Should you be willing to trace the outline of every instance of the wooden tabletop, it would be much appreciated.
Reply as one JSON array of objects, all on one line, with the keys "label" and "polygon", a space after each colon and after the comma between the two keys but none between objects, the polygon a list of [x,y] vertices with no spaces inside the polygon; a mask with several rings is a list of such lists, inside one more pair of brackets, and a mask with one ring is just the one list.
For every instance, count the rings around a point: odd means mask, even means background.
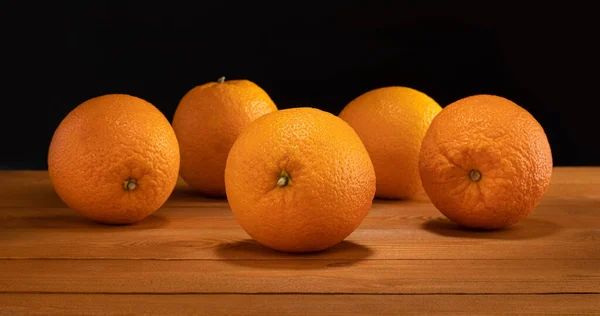
[{"label": "wooden tabletop", "polygon": [[342,243],[326,251],[309,254],[287,254],[267,249],[252,241],[236,222],[225,200],[207,199],[194,194],[181,182],[163,208],[141,222],[127,226],[108,226],[89,221],[65,206],[54,192],[46,171],[0,171],[0,315],[104,315],[108,314],[153,315],[183,314],[230,315],[323,315],[472,314],[600,314],[600,168],[555,168],[551,186],[538,207],[528,219],[508,229],[490,232],[463,230],[445,219],[424,196],[415,201],[375,201],[370,213],[360,227]]}]

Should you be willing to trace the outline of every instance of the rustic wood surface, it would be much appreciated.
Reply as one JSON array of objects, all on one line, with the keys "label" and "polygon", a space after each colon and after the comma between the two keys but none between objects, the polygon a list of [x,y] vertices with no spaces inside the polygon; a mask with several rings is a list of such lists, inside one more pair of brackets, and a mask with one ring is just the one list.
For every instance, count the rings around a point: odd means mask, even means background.
[{"label": "rustic wood surface", "polygon": [[0,315],[180,315],[184,314],[229,315],[362,315],[435,314],[458,315],[516,314],[565,315],[581,314],[600,315],[600,167],[561,167],[554,170],[551,186],[538,207],[528,219],[508,229],[486,232],[462,229],[445,219],[424,195],[413,201],[376,200],[369,215],[358,229],[342,243],[326,251],[308,254],[287,254],[265,248],[253,241],[236,222],[225,200],[204,198],[193,193],[181,181],[167,203],[156,213],[135,225],[115,226],[98,224],[81,217],[67,206],[56,196],[46,171],[0,171]]}]

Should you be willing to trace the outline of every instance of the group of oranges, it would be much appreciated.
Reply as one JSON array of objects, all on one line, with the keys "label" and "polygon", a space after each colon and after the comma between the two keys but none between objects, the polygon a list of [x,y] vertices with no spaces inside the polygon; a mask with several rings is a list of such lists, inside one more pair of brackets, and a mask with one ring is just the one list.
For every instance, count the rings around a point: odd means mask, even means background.
[{"label": "group of oranges", "polygon": [[374,198],[389,199],[412,199],[423,192],[441,213],[462,226],[480,229],[496,229],[509,226],[526,218],[534,209],[549,186],[552,170],[552,155],[544,130],[529,112],[506,98],[492,95],[474,95],[456,101],[443,108],[429,96],[409,87],[392,86],[370,90],[353,100],[337,115],[307,106],[280,110],[262,88],[248,80],[220,80],[192,88],[181,98],[171,123],[156,107],[144,100],[127,94],[110,94],[92,98],[79,105],[64,118],[53,135],[48,154],[48,170],[55,191],[68,206],[87,218],[105,224],[128,224],[140,221],[160,208],[170,196],[180,175],[189,186],[203,195],[226,198],[238,223],[252,237],[265,246],[282,251],[297,252],[319,251],[335,245],[351,234],[368,214]]}]

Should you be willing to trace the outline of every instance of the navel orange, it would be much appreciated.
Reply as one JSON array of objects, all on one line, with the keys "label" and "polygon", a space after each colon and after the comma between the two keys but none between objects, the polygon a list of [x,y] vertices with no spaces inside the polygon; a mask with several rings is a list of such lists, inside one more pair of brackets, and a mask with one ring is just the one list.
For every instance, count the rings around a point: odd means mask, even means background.
[{"label": "navel orange", "polygon": [[375,173],[369,155],[359,137],[349,125],[334,115],[314,108],[292,108],[270,113],[251,123],[235,142],[228,157],[225,173],[225,181],[228,200],[233,213],[243,229],[258,242],[270,248],[288,252],[306,252],[323,250],[340,242],[353,232],[369,212],[375,192]]},{"label": "navel orange", "polygon": [[263,115],[277,110],[276,106],[267,93],[253,82],[246,80],[234,80],[226,81],[222,78],[215,82],[206,83],[191,89],[181,100],[175,112],[172,125],[179,141],[181,157],[181,176],[190,187],[206,195],[218,197],[225,197],[224,173],[227,156],[233,143],[250,122]]},{"label": "navel orange", "polygon": [[485,229],[495,229],[509,226],[526,218],[534,209],[549,186],[552,172],[552,157],[549,143],[542,127],[532,115],[524,109],[508,99],[492,95],[475,95],[457,101],[447,106],[433,121],[422,143],[420,158],[420,173],[426,193],[437,208],[452,221],[467,227]]},{"label": "navel orange", "polygon": [[59,196],[68,206],[84,216],[99,222],[113,224],[125,224],[137,222],[159,209],[171,194],[177,181],[180,160],[177,139],[169,122],[158,109],[146,101],[133,96],[121,94],[110,94],[90,99],[80,104],[65,117],[57,128],[51,141],[48,154],[48,170],[54,188]]},{"label": "navel orange", "polygon": [[417,90],[407,87],[391,86],[372,90],[361,95],[345,106],[339,116],[353,127],[361,138],[369,153],[373,163],[377,177],[377,187],[376,196],[380,198],[398,199],[402,198],[407,199],[412,198],[423,191],[418,169],[418,159],[421,142],[431,121],[442,109],[431,97]]}]

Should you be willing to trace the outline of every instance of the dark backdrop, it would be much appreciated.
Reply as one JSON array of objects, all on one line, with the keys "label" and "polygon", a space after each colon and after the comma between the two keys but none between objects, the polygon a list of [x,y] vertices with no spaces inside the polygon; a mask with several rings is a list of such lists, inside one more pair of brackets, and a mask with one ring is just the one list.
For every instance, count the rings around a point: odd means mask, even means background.
[{"label": "dark backdrop", "polygon": [[264,88],[280,108],[312,106],[337,114],[353,98],[371,89],[391,85],[405,85],[427,93],[443,106],[460,98],[479,93],[497,94],[511,99],[532,113],[544,127],[551,143],[555,165],[600,165],[597,115],[598,51],[595,47],[599,35],[592,6],[576,6],[573,2],[550,5],[545,2],[473,1],[442,4],[398,1],[385,5],[380,2],[340,3],[279,2],[275,4],[212,0],[184,4],[137,2],[77,2],[57,4],[22,2],[2,5],[2,108],[1,114],[2,138],[0,168],[45,169],[47,149],[54,130],[69,111],[89,98],[108,93],[126,93],[146,99],[158,107],[170,120],[181,97],[194,86],[225,76],[229,79],[250,79]]}]

